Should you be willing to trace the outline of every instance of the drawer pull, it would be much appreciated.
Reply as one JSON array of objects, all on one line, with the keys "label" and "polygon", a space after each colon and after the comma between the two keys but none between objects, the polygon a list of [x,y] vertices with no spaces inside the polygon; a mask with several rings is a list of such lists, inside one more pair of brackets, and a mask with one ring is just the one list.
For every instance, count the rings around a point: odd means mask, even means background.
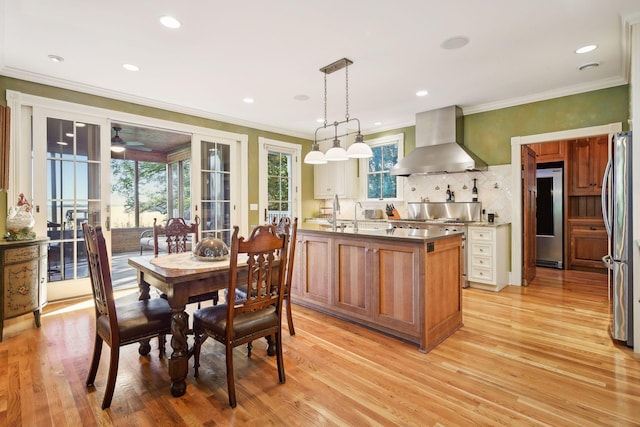
[{"label": "drawer pull", "polygon": [[591,226],[590,229],[594,231],[598,229],[597,228],[593,226]]}]

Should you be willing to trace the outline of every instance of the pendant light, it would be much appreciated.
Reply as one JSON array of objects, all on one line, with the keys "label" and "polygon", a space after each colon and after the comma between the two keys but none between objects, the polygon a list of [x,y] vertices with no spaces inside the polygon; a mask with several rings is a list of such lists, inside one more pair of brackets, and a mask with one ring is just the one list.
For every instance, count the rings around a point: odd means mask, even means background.
[{"label": "pendant light", "polygon": [[[312,149],[305,157],[304,162],[308,164],[325,164],[329,161],[343,161],[353,158],[368,158],[373,156],[371,148],[364,142],[364,138],[360,130],[360,121],[356,118],[350,118],[349,113],[349,97],[348,92],[349,86],[348,67],[354,62],[346,58],[343,58],[335,62],[320,69],[324,76],[324,124],[316,129]],[[324,155],[319,148],[319,142],[329,140],[330,138],[318,140],[318,131],[328,128],[327,113],[327,75],[343,68],[345,69],[345,93],[346,107],[345,120],[341,121],[336,121],[331,124],[334,128],[333,146]],[[351,121],[356,121],[358,128],[355,141],[346,151],[341,145],[339,137],[348,136],[348,129],[343,135],[338,135],[338,127],[343,124],[347,124]]]}]

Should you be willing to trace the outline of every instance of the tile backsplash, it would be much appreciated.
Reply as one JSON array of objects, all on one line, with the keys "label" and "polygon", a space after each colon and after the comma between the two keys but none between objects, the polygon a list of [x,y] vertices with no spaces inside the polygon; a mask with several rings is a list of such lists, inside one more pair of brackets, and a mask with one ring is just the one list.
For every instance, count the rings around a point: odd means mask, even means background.
[{"label": "tile backsplash", "polygon": [[[478,199],[486,213],[495,213],[497,222],[511,222],[511,206],[512,202],[511,179],[511,165],[488,166],[488,171],[430,175],[413,175],[406,178],[398,177],[398,179],[404,179],[404,202],[392,202],[403,218],[407,217],[406,202],[418,202],[424,199],[433,202],[443,202],[447,200],[445,194],[448,184],[455,195],[455,202],[468,202],[472,201],[473,178],[477,178]],[[347,199],[340,199],[341,210],[336,216],[341,219],[353,219],[357,211],[358,219],[362,218],[361,209],[356,209],[355,200]],[[372,201],[362,201],[363,209],[384,209],[387,202]],[[320,200],[319,208],[331,206],[333,200]],[[486,214],[482,219],[486,220]]]},{"label": "tile backsplash", "polygon": [[404,202],[416,202],[426,199],[432,202],[446,202],[446,196],[447,184],[455,195],[455,202],[468,202],[472,201],[473,178],[477,179],[478,199],[486,213],[495,213],[498,222],[510,222],[512,197],[511,184],[511,165],[489,166],[487,171],[431,175],[413,175],[408,177],[404,187]]}]

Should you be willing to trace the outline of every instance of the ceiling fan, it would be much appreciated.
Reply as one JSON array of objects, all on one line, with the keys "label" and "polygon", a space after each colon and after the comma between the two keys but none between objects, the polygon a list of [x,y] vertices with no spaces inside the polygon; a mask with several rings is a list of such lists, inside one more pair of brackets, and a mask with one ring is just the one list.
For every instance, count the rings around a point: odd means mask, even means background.
[{"label": "ceiling fan", "polygon": [[115,152],[123,152],[126,148],[130,148],[135,150],[148,152],[153,151],[149,148],[144,146],[143,142],[133,141],[125,141],[119,136],[119,132],[123,129],[118,126],[114,126],[113,129],[115,132],[115,136],[112,137],[111,142],[111,150]]}]

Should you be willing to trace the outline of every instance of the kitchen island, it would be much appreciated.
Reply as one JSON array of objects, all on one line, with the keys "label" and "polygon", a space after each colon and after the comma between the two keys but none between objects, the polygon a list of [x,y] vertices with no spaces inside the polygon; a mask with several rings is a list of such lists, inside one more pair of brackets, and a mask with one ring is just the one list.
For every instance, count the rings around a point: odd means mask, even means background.
[{"label": "kitchen island", "polygon": [[294,275],[290,292],[292,302],[366,326],[419,345],[419,351],[428,352],[462,326],[461,282],[462,278],[462,233],[412,229],[391,229],[377,230],[345,228],[335,231],[306,223],[297,233]]}]

